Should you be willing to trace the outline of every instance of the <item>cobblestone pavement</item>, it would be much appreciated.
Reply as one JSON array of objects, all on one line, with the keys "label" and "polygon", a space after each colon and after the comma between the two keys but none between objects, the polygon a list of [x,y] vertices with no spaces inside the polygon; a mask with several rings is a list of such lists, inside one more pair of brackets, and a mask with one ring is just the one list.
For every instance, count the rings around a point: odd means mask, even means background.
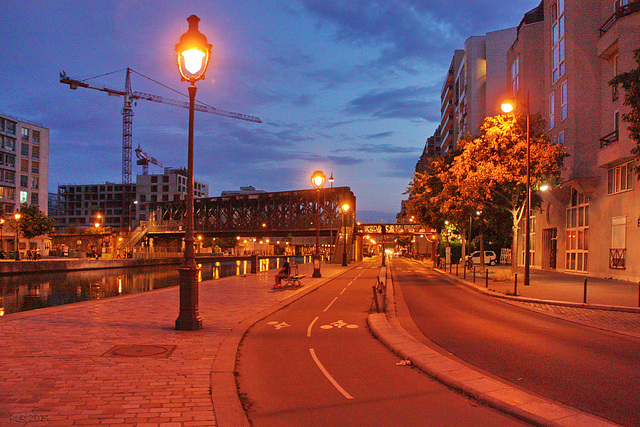
[{"label": "cobblestone pavement", "polygon": [[528,302],[512,301],[513,304],[520,305],[539,312],[590,326],[634,336],[640,338],[640,313],[634,313],[608,310],[574,307],[551,304],[540,302]]},{"label": "cobblestone pavement", "polygon": [[[299,291],[287,290],[272,291],[273,272],[228,278],[200,283],[200,314],[203,320],[203,330],[189,332],[173,330],[179,304],[179,288],[175,287],[140,294],[9,315],[0,319],[0,425],[58,426],[89,425],[170,426],[216,426],[210,391],[211,367],[220,343],[235,325]],[[300,270],[309,278],[304,280],[302,290],[319,279],[310,279],[311,265],[304,265]],[[322,271],[326,277],[338,271],[338,267],[328,266]],[[118,346],[133,346],[116,351]]]}]

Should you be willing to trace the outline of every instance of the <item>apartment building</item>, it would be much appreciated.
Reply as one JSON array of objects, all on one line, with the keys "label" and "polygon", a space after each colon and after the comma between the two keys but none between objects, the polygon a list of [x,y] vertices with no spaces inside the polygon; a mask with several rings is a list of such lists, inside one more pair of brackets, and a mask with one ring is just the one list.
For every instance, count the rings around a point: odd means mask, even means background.
[{"label": "apartment building", "polygon": [[[623,92],[608,83],[613,76],[636,67],[632,52],[640,47],[640,1],[588,0],[543,0],[535,10],[536,19],[524,20],[518,29],[518,37],[508,54],[509,72],[512,94],[522,99],[529,97],[532,113],[540,112],[547,121],[548,133],[554,142],[564,145],[570,157],[566,159],[561,188],[542,194],[544,201],[542,212],[533,212],[531,219],[531,264],[535,267],[638,281],[640,270],[640,186],[632,171],[635,160],[630,151],[635,143],[629,138],[628,124],[621,121],[620,116],[629,110],[623,106]],[[519,263],[523,262],[524,250],[521,246],[518,250]]]},{"label": "apartment building", "polygon": [[[146,221],[150,219],[149,204],[152,203],[184,200],[187,193],[187,173],[186,169],[175,169],[168,167],[164,167],[164,173],[160,174],[138,175],[136,179],[136,198],[137,206],[136,225],[141,221]],[[209,189],[208,184],[194,180],[194,198],[203,198],[209,196]]]},{"label": "apartment building", "polygon": [[[40,124],[17,118],[0,112],[0,212],[4,212],[4,218],[10,218],[19,210],[21,205],[36,205],[46,214],[48,210],[47,201],[49,150],[49,129]],[[2,241],[0,241],[0,250],[11,251],[15,250],[15,235],[9,227],[2,226]],[[34,241],[34,245],[42,243]],[[22,246],[27,243],[20,242]]]},{"label": "apartment building", "polygon": [[[123,198],[123,185],[108,182],[97,184],[77,184],[59,185],[56,203],[58,212],[52,216],[57,232],[63,232],[75,229],[80,230],[92,227],[97,223],[102,227],[120,228],[124,223],[122,202]],[[132,215],[135,215],[135,206],[132,206]]]}]

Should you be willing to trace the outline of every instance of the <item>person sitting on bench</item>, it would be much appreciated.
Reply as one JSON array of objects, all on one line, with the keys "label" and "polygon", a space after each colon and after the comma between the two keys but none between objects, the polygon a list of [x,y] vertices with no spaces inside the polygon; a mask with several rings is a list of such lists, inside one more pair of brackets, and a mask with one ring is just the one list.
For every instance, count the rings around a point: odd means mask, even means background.
[{"label": "person sitting on bench", "polygon": [[282,278],[287,277],[289,276],[290,272],[290,265],[288,261],[287,257],[283,257],[283,266],[275,276],[275,283],[274,288],[282,287],[281,286],[281,282]]}]

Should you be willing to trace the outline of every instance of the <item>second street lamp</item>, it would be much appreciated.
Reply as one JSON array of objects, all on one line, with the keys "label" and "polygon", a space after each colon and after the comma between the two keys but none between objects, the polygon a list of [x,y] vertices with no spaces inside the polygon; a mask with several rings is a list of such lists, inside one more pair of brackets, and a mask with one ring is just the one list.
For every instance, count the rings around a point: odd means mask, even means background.
[{"label": "second street lamp", "polygon": [[[516,96],[516,100],[525,108],[526,116],[526,188],[525,211],[525,232],[524,265],[524,285],[526,286],[530,285],[530,215],[531,203],[530,162],[530,153],[531,149],[530,145],[530,116],[529,91],[527,91],[526,103],[522,103]],[[505,102],[500,106],[504,112],[508,113],[514,110],[515,106],[515,103]],[[512,254],[512,263],[516,259]],[[518,249],[515,247],[514,251]]]},{"label": "second street lamp", "polygon": [[347,266],[347,242],[346,221],[346,217],[347,213],[350,208],[349,204],[344,203],[341,207],[343,214],[343,221],[344,231],[343,238],[344,236],[343,247],[343,255],[342,266]]},{"label": "second street lamp", "polygon": [[199,270],[195,258],[194,235],[194,109],[196,91],[195,82],[204,79],[205,72],[208,66],[212,45],[207,43],[207,39],[198,29],[199,17],[192,15],[187,19],[189,26],[188,31],[183,34],[175,48],[177,55],[178,68],[182,77],[182,81],[190,81],[189,92],[189,116],[187,188],[185,222],[185,244],[183,264],[179,270],[180,276],[180,311],[175,323],[175,330],[198,330],[202,328],[202,320],[199,315],[198,302],[198,276]]},{"label": "second street lamp", "polygon": [[14,218],[16,222],[15,248],[16,250],[15,259],[16,261],[20,261],[19,241],[20,223],[21,214],[17,211],[14,215]]},{"label": "second street lamp", "polygon": [[317,227],[316,242],[314,262],[314,269],[312,277],[317,278],[322,278],[320,268],[321,260],[319,248],[320,219],[320,209],[319,205],[320,197],[320,190],[323,186],[325,181],[325,174],[321,171],[317,170],[312,174],[311,181],[313,186],[317,191],[316,216],[316,223]]}]

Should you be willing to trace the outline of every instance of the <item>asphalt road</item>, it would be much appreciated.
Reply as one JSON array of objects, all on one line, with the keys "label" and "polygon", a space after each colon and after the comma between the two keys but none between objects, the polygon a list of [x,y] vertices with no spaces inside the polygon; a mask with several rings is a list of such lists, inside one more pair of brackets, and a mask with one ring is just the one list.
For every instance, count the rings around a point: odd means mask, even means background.
[{"label": "asphalt road", "polygon": [[437,273],[421,265],[407,260],[395,259],[393,263],[394,283],[400,290],[412,319],[401,318],[401,323],[410,331],[416,327],[430,340],[440,346],[443,352],[453,354],[461,360],[533,392],[623,425],[636,426],[640,424],[640,339],[592,328],[541,314],[477,293],[462,286],[450,283]]},{"label": "asphalt road", "polygon": [[372,287],[379,270],[378,262],[367,262],[324,285],[315,291],[257,323],[248,331],[240,347],[237,366],[239,394],[247,408],[247,414],[254,426],[494,426],[514,426],[522,423],[451,390],[410,366],[398,365],[401,360],[373,337],[367,327],[366,318],[372,304]]}]

